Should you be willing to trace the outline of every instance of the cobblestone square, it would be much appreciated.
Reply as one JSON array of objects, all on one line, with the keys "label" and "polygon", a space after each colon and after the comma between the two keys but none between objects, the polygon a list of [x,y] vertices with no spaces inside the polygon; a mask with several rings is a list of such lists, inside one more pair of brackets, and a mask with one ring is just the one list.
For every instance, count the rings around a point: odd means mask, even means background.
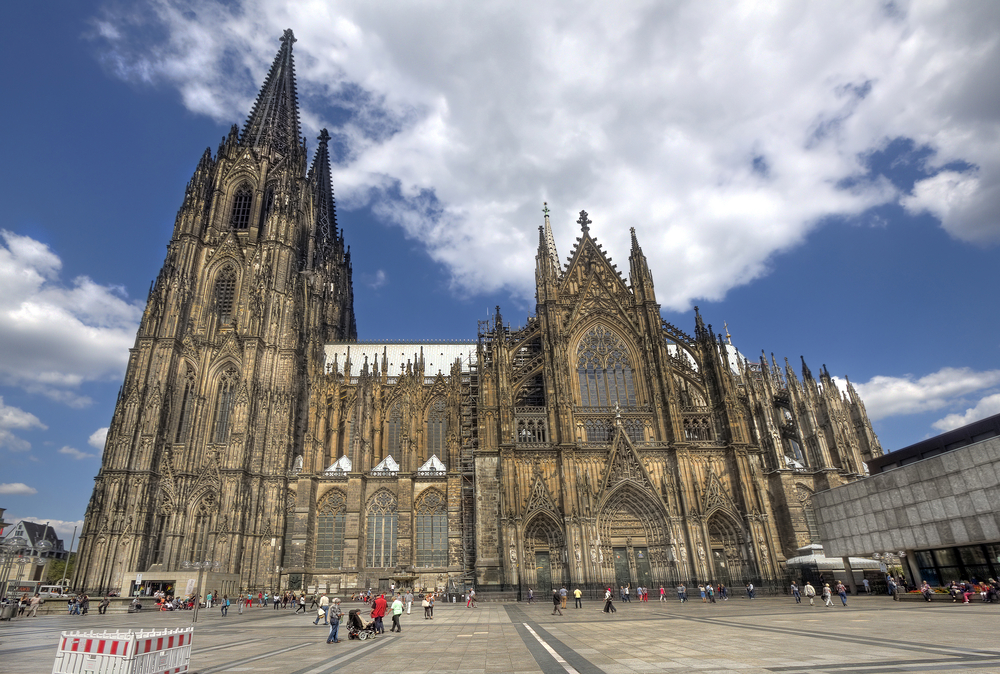
[{"label": "cobblestone square", "polygon": [[[606,616],[597,602],[585,602],[582,609],[567,608],[563,616],[553,615],[550,603],[485,603],[473,610],[458,604],[437,605],[433,621],[424,619],[420,608],[403,617],[401,634],[386,633],[372,641],[347,641],[326,645],[327,628],[311,625],[315,615],[293,615],[291,611],[257,608],[223,617],[218,610],[202,610],[195,630],[191,671],[203,674],[222,672],[280,672],[292,674],[325,674],[347,670],[421,674],[426,673],[483,674],[506,672],[531,673],[627,674],[634,672],[740,672],[745,674],[815,672],[835,674],[898,672],[1000,672],[1000,650],[995,637],[998,607],[990,604],[896,603],[885,597],[851,597],[848,607],[796,604],[789,598],[734,599],[716,604],[661,602],[617,604],[618,613]],[[134,615],[43,616],[0,623],[0,669],[6,673],[51,672],[60,630],[73,629],[177,628],[191,625],[191,612],[163,613],[145,612]],[[345,603],[344,612],[361,604]]]}]

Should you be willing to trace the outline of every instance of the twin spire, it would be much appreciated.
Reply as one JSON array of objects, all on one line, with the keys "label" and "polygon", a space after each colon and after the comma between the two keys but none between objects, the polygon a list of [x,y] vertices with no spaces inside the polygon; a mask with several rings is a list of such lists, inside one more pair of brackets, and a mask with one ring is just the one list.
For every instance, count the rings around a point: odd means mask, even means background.
[{"label": "twin spire", "polygon": [[281,46],[274,60],[249,116],[243,132],[243,143],[255,147],[269,146],[283,156],[300,143],[300,131],[292,49],[292,45],[296,40],[291,29],[286,29],[281,39]]}]

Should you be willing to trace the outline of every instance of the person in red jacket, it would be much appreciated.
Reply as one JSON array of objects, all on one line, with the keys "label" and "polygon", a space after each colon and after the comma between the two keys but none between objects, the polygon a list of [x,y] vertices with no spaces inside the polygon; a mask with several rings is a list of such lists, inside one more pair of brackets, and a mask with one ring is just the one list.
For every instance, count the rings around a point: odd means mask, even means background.
[{"label": "person in red jacket", "polygon": [[387,603],[383,593],[375,600],[371,614],[371,616],[374,620],[374,629],[377,634],[384,634],[383,617],[385,616],[387,608]]}]

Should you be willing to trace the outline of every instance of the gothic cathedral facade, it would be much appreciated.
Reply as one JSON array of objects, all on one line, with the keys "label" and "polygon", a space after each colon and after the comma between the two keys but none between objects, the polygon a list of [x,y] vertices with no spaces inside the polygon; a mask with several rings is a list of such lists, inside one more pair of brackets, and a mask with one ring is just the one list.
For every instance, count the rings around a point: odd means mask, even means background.
[{"label": "gothic cathedral facade", "polygon": [[717,579],[728,584],[782,579],[784,559],[815,539],[811,494],[855,479],[882,450],[854,387],[842,394],[824,367],[817,381],[803,362],[801,375],[764,357],[751,363],[696,313],[693,336],[662,320],[650,271],[633,229],[627,282],[590,232],[588,215],[580,212],[581,233],[565,266],[560,263],[546,210],[536,258],[537,313],[516,331],[505,324],[499,310],[468,342],[358,342],[353,309],[350,251],[336,222],[326,130],[310,165],[300,130],[289,29],[243,129],[234,126],[214,155],[207,149],[186,189],[164,264],[152,288],[130,357],[83,527],[74,586],[78,589],[190,593],[200,570],[210,570],[208,586],[232,594],[242,589],[323,589],[337,591],[394,584],[420,588],[638,584]]}]

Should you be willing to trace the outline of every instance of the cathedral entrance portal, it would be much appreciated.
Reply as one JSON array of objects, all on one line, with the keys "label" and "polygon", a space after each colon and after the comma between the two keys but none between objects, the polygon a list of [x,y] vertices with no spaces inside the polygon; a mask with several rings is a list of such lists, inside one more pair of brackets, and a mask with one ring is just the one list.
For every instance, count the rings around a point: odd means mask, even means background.
[{"label": "cathedral entrance portal", "polygon": [[551,572],[550,557],[548,552],[535,552],[536,580],[537,590],[540,596],[551,591]]},{"label": "cathedral entrance portal", "polygon": [[614,547],[613,551],[615,578],[615,583],[617,587],[632,586],[631,571],[628,558],[627,549],[624,547]]},{"label": "cathedral entrance portal", "polygon": [[752,564],[746,557],[746,541],[742,528],[729,517],[721,513],[717,513],[710,518],[708,526],[713,570],[715,582],[722,582],[729,586],[743,585],[751,579],[752,574]]}]

